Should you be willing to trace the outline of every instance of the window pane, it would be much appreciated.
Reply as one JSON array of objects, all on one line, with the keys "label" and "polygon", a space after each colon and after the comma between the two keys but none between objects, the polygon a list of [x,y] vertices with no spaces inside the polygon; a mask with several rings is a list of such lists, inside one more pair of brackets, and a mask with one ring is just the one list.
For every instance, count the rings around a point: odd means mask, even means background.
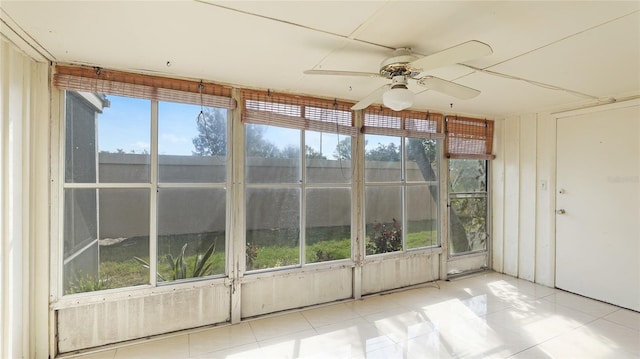
[{"label": "window pane", "polygon": [[103,96],[91,94],[81,94],[71,91],[67,91],[66,101],[65,138],[65,182],[70,183],[96,183],[96,119],[100,112],[107,106],[107,102]]},{"label": "window pane", "polygon": [[158,146],[159,156],[159,182],[208,183],[220,183],[225,182],[226,176],[227,116],[226,110],[208,107],[202,109],[201,106],[166,102],[159,102]]},{"label": "window pane", "polygon": [[347,188],[315,188],[307,190],[306,230],[306,262],[310,263],[350,258],[351,254],[351,190]]},{"label": "window pane", "polygon": [[487,188],[486,175],[486,160],[460,159],[449,160],[449,191],[452,192],[464,193],[475,192],[486,192]]},{"label": "window pane", "polygon": [[415,248],[438,245],[438,185],[425,186],[421,185],[419,186],[408,186],[406,190],[407,218],[406,246],[408,249]]},{"label": "window pane", "polygon": [[351,137],[337,134],[308,131],[305,131],[306,157],[306,179],[307,183],[350,183],[352,178],[351,159]]},{"label": "window pane", "polygon": [[296,189],[248,189],[246,193],[246,264],[247,270],[281,267],[291,265],[296,265],[300,263],[299,233],[300,229],[300,191]]},{"label": "window pane", "polygon": [[485,196],[467,196],[460,198],[455,198],[451,199],[450,219],[450,254],[458,254],[466,252],[486,250],[488,236],[486,227],[487,209],[487,201]]},{"label": "window pane", "polygon": [[106,97],[107,105],[98,117],[99,181],[104,182],[134,183],[149,182],[150,178],[150,136],[151,102],[147,100],[108,95]]},{"label": "window pane", "polygon": [[[158,201],[158,281],[167,281],[225,273],[225,235],[226,193],[225,189],[207,189],[195,188],[173,189],[163,188],[159,190]],[[186,263],[186,271],[174,270],[177,264],[180,269],[182,263]]]},{"label": "window pane", "polygon": [[402,250],[402,221],[401,194],[402,188],[398,186],[394,186],[386,187],[368,187],[365,192],[366,248],[367,255],[398,251]]},{"label": "window pane", "polygon": [[[140,260],[148,262],[149,258],[149,191],[145,189],[66,189],[65,194],[64,280],[64,293],[68,294],[145,284],[149,282],[149,270],[143,266]],[[97,208],[100,214],[99,225],[100,231],[99,237],[96,241],[97,219]]]},{"label": "window pane", "polygon": [[246,178],[248,183],[299,183],[301,179],[300,162],[301,164],[300,143],[300,130],[275,127],[274,126],[258,125],[251,124],[246,126]]},{"label": "window pane", "polygon": [[144,267],[141,261],[148,263],[149,259],[149,189],[99,189],[99,244],[100,278],[106,281],[110,288],[124,287],[149,283],[149,269]]},{"label": "window pane", "polygon": [[415,138],[406,138],[406,151],[407,155],[406,172],[406,177],[407,181],[417,182],[428,181],[437,181],[438,177],[438,163],[437,144],[436,140]]},{"label": "window pane", "polygon": [[399,181],[402,179],[401,172],[401,138],[397,137],[374,135],[365,135],[365,180],[369,182],[378,182]]},{"label": "window pane", "polygon": [[66,189],[64,201],[64,240],[63,244],[64,258],[63,262],[64,282],[64,293],[68,294],[100,289],[102,283],[99,278],[98,261],[97,218],[97,191],[93,189]]}]

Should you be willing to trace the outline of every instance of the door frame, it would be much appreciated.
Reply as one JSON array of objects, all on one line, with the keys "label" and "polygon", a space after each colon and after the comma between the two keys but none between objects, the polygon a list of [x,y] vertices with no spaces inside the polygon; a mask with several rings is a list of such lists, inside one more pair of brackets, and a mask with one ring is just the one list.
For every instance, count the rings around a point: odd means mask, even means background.
[{"label": "door frame", "polygon": [[[446,159],[445,172],[446,180],[444,185],[446,193],[443,215],[446,219],[443,223],[444,231],[446,231],[447,245],[443,250],[443,256],[446,261],[446,270],[442,272],[445,278],[459,276],[485,270],[491,268],[492,254],[492,245],[491,241],[492,225],[492,207],[491,202],[492,195],[490,179],[491,179],[491,160],[486,160],[485,176],[486,180],[486,190],[485,194],[486,204],[486,215],[485,224],[487,237],[484,250],[471,251],[452,255],[449,250],[449,241],[451,237],[451,229],[450,212],[452,196],[449,190],[449,159]],[[456,273],[449,273],[451,268],[456,269]]]}]

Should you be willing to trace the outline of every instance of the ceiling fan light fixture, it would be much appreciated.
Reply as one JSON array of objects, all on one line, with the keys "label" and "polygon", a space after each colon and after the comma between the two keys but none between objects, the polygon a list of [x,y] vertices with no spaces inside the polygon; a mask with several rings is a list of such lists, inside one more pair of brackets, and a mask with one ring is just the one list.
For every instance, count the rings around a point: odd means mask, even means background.
[{"label": "ceiling fan light fixture", "polygon": [[414,98],[414,94],[412,91],[408,90],[406,86],[395,86],[383,94],[383,104],[387,107],[395,111],[399,111],[403,110],[412,106]]}]

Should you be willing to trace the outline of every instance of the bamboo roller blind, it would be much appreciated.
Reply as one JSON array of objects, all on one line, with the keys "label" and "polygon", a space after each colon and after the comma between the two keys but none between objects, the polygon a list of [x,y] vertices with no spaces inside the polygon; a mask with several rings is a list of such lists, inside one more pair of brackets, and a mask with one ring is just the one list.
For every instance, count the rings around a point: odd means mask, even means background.
[{"label": "bamboo roller blind", "polygon": [[55,67],[54,86],[62,90],[70,90],[132,97],[163,101],[168,101],[192,104],[200,104],[213,107],[229,109],[236,109],[236,102],[231,97],[231,88],[215,84],[145,75],[85,67],[65,66],[59,65]]},{"label": "bamboo roller blind", "polygon": [[[62,90],[71,90],[194,104],[229,109],[236,109],[236,103],[232,97],[230,87],[215,84],[130,73],[86,67],[56,65],[53,85]],[[492,148],[494,125],[493,121],[457,116],[443,116],[442,114],[407,110],[395,111],[381,107],[371,107],[365,110],[362,133],[430,138],[445,138],[445,154],[448,158],[493,159]],[[242,122],[288,127],[356,136],[358,131],[354,124],[351,103],[319,99],[311,97],[274,93],[268,91],[242,90]]]},{"label": "bamboo roller blind", "polygon": [[446,131],[445,154],[448,158],[475,159],[493,159],[496,157],[492,153],[492,148],[494,128],[494,122],[489,120],[484,120],[464,117],[450,116],[445,117]]},{"label": "bamboo roller blind", "polygon": [[242,118],[244,123],[249,123],[271,125],[324,132],[337,133],[353,136],[357,136],[357,130],[353,124],[353,116],[350,108],[352,104],[339,101],[324,100],[315,98],[251,90],[242,90],[243,113]]},{"label": "bamboo roller blind", "polygon": [[388,135],[429,138],[443,138],[442,132],[443,114],[407,110],[399,111],[394,111],[390,109],[381,107],[370,107],[365,110],[363,133],[371,134]]}]

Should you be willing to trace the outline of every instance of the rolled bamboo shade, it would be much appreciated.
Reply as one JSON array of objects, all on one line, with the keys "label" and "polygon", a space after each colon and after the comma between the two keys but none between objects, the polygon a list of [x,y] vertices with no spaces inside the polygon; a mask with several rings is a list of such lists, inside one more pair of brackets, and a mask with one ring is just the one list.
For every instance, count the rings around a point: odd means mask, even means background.
[{"label": "rolled bamboo shade", "polygon": [[319,99],[308,97],[252,90],[243,90],[241,95],[243,108],[243,122],[248,123],[270,125],[331,133],[338,133],[353,136],[357,136],[357,130],[353,124],[353,115],[350,109],[352,104],[339,101]]},{"label": "rolled bamboo shade", "polygon": [[371,134],[426,138],[443,138],[442,130],[443,118],[443,114],[407,110],[401,111],[396,111],[386,108],[378,108],[370,107],[365,110],[363,133]]},{"label": "rolled bamboo shade", "polygon": [[231,97],[231,88],[215,84],[130,73],[106,70],[98,68],[67,66],[58,65],[55,69],[54,79],[53,83],[58,89],[141,98],[153,100],[195,104],[219,108],[236,109],[236,102]]},{"label": "rolled bamboo shade", "polygon": [[454,159],[494,159],[495,157],[492,153],[492,147],[494,128],[494,122],[490,120],[477,119],[471,118],[452,116],[445,117],[446,132],[446,140],[445,153],[446,157]]}]

